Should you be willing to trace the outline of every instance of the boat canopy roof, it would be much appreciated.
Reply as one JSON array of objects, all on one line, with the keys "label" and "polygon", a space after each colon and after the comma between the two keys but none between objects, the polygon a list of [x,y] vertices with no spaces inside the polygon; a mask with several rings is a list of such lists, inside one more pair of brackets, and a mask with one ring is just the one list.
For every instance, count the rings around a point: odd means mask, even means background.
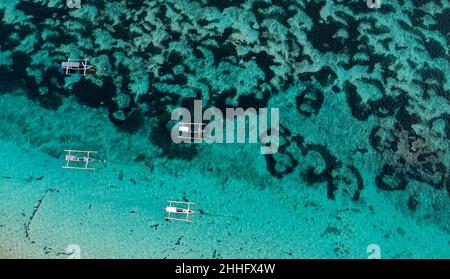
[{"label": "boat canopy roof", "polygon": [[78,68],[80,66],[80,62],[62,62],[62,67],[67,67],[71,68],[73,67]]}]

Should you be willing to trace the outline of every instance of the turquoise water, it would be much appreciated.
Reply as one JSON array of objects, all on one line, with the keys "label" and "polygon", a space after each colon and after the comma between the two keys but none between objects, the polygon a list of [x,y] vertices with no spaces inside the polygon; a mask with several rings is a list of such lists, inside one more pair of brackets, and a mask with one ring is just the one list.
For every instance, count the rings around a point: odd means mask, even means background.
[{"label": "turquoise water", "polygon": [[[63,1],[7,0],[0,3],[0,238],[0,257],[23,258],[315,258],[450,258],[450,171],[449,12],[449,1],[382,1],[380,9],[369,9],[364,1],[181,1],[80,1],[80,8],[70,8]],[[261,144],[174,144],[171,139],[171,112],[178,107],[192,108],[194,100],[202,100],[204,108],[280,108],[280,145],[277,153],[264,155],[260,151]],[[63,169],[65,149],[96,150],[94,171]],[[168,200],[195,202],[193,224],[163,220]],[[85,77],[78,75],[66,76],[59,63],[68,59],[89,59],[97,71]]]}]

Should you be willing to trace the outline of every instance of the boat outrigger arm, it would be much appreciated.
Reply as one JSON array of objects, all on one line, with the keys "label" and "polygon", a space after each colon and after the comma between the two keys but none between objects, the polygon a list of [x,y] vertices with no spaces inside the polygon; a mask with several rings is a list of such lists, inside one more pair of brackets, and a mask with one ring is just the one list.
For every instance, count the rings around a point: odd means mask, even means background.
[{"label": "boat outrigger arm", "polygon": [[178,130],[179,134],[178,137],[182,139],[194,140],[198,140],[205,139],[208,138],[204,135],[205,131],[203,127],[207,124],[203,123],[195,123],[181,122],[179,125]]},{"label": "boat outrigger arm", "polygon": [[89,65],[87,59],[81,60],[72,60],[69,58],[67,62],[62,62],[61,66],[65,69],[65,74],[67,75],[71,75],[75,73],[82,73],[83,76],[87,76],[88,70],[89,72],[93,72],[95,71],[95,67],[93,65]]},{"label": "boat outrigger arm", "polygon": [[91,153],[92,154],[98,153],[96,151],[92,151],[70,150],[63,150],[68,153],[65,156],[66,165],[62,167],[67,169],[88,170],[95,170],[95,168],[90,167],[89,164],[94,162],[95,160],[91,157]]},{"label": "boat outrigger arm", "polygon": [[[163,209],[167,212],[167,216],[165,218],[166,220],[170,220],[188,222],[190,223],[193,222],[189,216],[195,213],[192,209],[193,202],[170,201],[168,201],[168,202],[168,206],[164,208]],[[177,207],[179,206],[184,206],[182,207]]]}]

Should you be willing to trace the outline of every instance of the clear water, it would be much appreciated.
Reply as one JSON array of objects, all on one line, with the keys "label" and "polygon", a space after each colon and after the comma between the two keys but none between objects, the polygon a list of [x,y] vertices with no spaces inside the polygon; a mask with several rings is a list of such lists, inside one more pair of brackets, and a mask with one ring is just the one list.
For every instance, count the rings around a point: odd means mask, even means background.
[{"label": "clear water", "polygon": [[[364,1],[204,1],[95,1],[81,0],[79,8],[67,6],[64,1],[4,0],[0,5],[0,257],[39,258],[319,258],[450,258],[450,159],[449,26],[449,1],[382,1],[380,9],[369,9]],[[280,108],[280,148],[275,155],[260,155],[260,144],[174,144],[170,137],[170,113],[177,107],[191,108],[195,99],[203,101],[204,108]],[[65,149],[97,150],[94,172],[63,169]],[[164,221],[167,200],[195,201],[193,224]],[[59,64],[68,59],[89,59],[97,71],[87,76],[65,76]]]}]

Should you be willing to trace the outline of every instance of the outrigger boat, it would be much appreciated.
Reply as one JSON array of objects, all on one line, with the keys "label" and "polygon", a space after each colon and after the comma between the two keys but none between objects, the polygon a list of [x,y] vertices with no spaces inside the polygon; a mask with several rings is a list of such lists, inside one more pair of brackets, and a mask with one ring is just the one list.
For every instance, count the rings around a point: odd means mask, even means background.
[{"label": "outrigger boat", "polygon": [[72,60],[69,58],[67,62],[62,62],[61,66],[65,69],[65,75],[82,74],[83,76],[87,76],[88,72],[95,72],[95,68],[93,65],[89,65],[87,59],[81,60]]},{"label": "outrigger boat", "polygon": [[203,126],[207,124],[201,123],[193,123],[181,122],[179,125],[178,129],[179,133],[178,137],[182,139],[197,140],[201,140],[207,137],[204,136],[205,131],[203,127]]},{"label": "outrigger boat", "polygon": [[[167,220],[171,220],[187,222],[193,222],[190,218],[190,216],[196,212],[191,209],[191,207],[194,203],[190,202],[170,201],[168,201],[169,205],[163,209],[167,212],[167,216],[164,218]],[[185,217],[183,218],[173,217],[175,216],[180,216],[180,215]],[[185,206],[183,207],[176,207],[178,206]]]},{"label": "outrigger boat", "polygon": [[95,170],[95,168],[93,168],[89,167],[89,163],[93,163],[95,160],[89,156],[98,152],[94,151],[90,151],[72,150],[64,150],[64,151],[69,153],[65,155],[65,157],[66,165],[62,167],[68,169],[89,170]]}]

